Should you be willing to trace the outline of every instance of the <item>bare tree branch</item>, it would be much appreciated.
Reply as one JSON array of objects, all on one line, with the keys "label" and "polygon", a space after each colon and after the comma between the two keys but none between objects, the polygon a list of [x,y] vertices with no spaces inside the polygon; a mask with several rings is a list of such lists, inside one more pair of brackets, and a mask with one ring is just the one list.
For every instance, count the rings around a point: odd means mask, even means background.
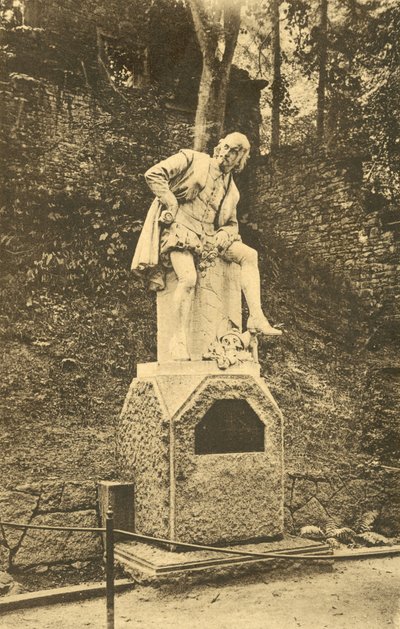
[{"label": "bare tree branch", "polygon": [[214,30],[208,19],[206,12],[204,9],[204,0],[188,0],[188,3],[191,9],[192,16],[195,29],[198,40],[203,56],[208,56],[211,49],[215,50],[218,40],[215,36]]},{"label": "bare tree branch", "polygon": [[224,0],[224,15],[225,37],[225,49],[222,61],[223,65],[227,66],[231,64],[236,46],[240,28],[241,18],[241,4],[240,0]]}]

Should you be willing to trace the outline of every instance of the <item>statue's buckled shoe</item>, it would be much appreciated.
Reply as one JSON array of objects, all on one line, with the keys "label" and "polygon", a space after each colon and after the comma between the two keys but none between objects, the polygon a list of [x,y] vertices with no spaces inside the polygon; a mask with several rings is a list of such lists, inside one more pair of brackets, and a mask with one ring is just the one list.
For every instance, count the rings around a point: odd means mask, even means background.
[{"label": "statue's buckled shoe", "polygon": [[270,325],[267,319],[263,315],[258,317],[249,317],[247,324],[247,328],[250,332],[255,333],[259,332],[265,335],[274,336],[282,336],[282,330],[274,327]]}]

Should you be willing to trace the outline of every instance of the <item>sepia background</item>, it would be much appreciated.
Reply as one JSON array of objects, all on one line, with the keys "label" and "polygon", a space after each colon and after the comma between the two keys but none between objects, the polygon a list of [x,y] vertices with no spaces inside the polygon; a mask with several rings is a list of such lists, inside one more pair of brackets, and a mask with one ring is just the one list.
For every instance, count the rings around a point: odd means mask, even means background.
[{"label": "sepia background", "polygon": [[[263,373],[284,414],[286,479],[285,526],[292,533],[307,525],[357,528],[365,513],[374,513],[374,532],[391,537],[399,534],[400,510],[398,484],[400,367],[398,357],[400,143],[399,138],[399,7],[397,1],[323,0],[205,3],[168,0],[0,0],[1,258],[1,331],[0,507],[9,520],[91,526],[97,523],[96,482],[115,478],[114,425],[138,362],[156,360],[155,300],[129,272],[131,258],[151,197],[142,175],[150,166],[183,147],[210,150],[221,133],[236,130],[248,135],[253,149],[247,170],[237,179],[241,195],[239,215],[243,240],[259,250],[264,302],[273,322],[285,324],[282,340],[262,340],[259,353]],[[85,574],[96,572],[102,549],[91,539],[81,546],[17,531],[0,535],[0,568],[46,567],[34,579],[60,579],[50,568],[60,560]]]}]

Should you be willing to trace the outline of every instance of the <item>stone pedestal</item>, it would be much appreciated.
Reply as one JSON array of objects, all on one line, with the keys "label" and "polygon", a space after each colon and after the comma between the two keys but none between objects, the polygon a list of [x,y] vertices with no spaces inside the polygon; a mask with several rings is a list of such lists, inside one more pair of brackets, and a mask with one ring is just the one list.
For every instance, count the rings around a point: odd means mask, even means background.
[{"label": "stone pedestal", "polygon": [[126,531],[134,532],[134,487],[133,483],[123,483],[115,481],[100,481],[98,485],[98,503],[101,523],[104,528],[106,525],[106,515],[109,508],[113,511],[114,528]]},{"label": "stone pedestal", "polygon": [[259,378],[259,366],[255,363],[244,363],[221,372],[214,362],[193,362],[138,365],[138,377],[133,380],[124,405],[118,427],[117,450],[121,477],[135,484],[135,530],[143,534],[188,542],[207,544],[228,543],[277,537],[283,533],[283,490],[282,419],[280,411],[263,379]]},{"label": "stone pedestal", "polygon": [[[223,320],[229,318],[240,331],[242,325],[241,304],[240,267],[234,263],[228,263],[218,257],[213,267],[208,268],[203,278],[199,272],[191,314],[190,323],[188,334],[188,349],[192,360],[199,361],[207,351],[210,345],[215,339],[218,327]],[[173,295],[177,283],[176,274],[172,271],[166,276],[166,288],[157,294],[158,362],[162,363],[171,361],[169,351],[169,343],[177,328]]]}]

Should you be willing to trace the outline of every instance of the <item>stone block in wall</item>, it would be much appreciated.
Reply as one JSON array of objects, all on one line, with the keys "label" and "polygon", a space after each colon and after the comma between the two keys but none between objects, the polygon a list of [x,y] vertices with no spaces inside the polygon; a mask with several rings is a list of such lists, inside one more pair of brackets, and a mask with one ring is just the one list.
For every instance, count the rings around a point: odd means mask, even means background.
[{"label": "stone block in wall", "polygon": [[41,486],[42,486],[40,482],[36,482],[34,483],[30,483],[20,484],[14,487],[12,487],[12,489],[19,492],[24,493],[35,495],[39,495],[41,491]]},{"label": "stone block in wall", "polygon": [[375,226],[370,229],[369,236],[370,239],[374,239],[378,237],[380,235],[380,231],[378,227]]},{"label": "stone block in wall", "polygon": [[[381,481],[367,481],[365,487],[365,492],[366,502],[367,508],[376,508],[382,503],[383,497],[383,486]],[[400,499],[400,492],[399,494],[399,501]]]},{"label": "stone block in wall", "polygon": [[293,521],[296,531],[299,531],[301,527],[312,525],[318,526],[324,528],[329,518],[327,513],[317,498],[314,497],[302,507],[292,513]]},{"label": "stone block in wall", "polygon": [[295,480],[291,474],[287,474],[285,476],[284,483],[284,487],[285,505],[286,503],[288,507],[290,507],[292,494]]},{"label": "stone block in wall", "polygon": [[294,482],[294,486],[292,494],[291,505],[291,509],[298,509],[306,504],[310,499],[316,495],[317,488],[315,482],[311,480],[301,479],[296,478]]},{"label": "stone block in wall", "polygon": [[335,518],[339,525],[350,525],[356,521],[362,514],[365,510],[366,501],[365,494],[366,480],[356,479],[346,483],[343,488],[331,497],[327,506],[327,510],[331,516]]},{"label": "stone block in wall", "polygon": [[60,503],[60,511],[70,511],[95,508],[97,503],[97,497],[96,484],[91,481],[85,482],[65,482]]},{"label": "stone block in wall", "polygon": [[[31,529],[25,534],[12,562],[13,567],[19,569],[34,565],[83,561],[102,556],[102,547],[99,533],[83,532],[38,530]],[[85,510],[84,511],[51,513],[34,517],[31,523],[37,525],[95,528],[99,526],[96,510]]]},{"label": "stone block in wall", "polygon": [[[9,521],[19,523],[29,523],[38,504],[38,496],[23,492],[6,490],[0,492],[0,521]],[[4,527],[4,538],[0,531],[0,543],[2,539],[11,550],[16,547],[24,534],[23,530],[13,529]]]},{"label": "stone block in wall", "polygon": [[334,492],[334,490],[329,482],[325,481],[319,481],[317,484],[317,492],[316,496],[322,505],[326,506],[329,502]]},{"label": "stone block in wall", "polygon": [[0,571],[4,570],[8,570],[9,566],[9,559],[10,553],[9,549],[4,546],[0,543]]},{"label": "stone block in wall", "polygon": [[50,481],[48,482],[43,482],[41,486],[40,499],[39,501],[38,512],[42,513],[54,511],[60,511],[60,506],[61,498],[63,491],[64,487],[64,483],[60,481],[56,481],[52,482]]}]

